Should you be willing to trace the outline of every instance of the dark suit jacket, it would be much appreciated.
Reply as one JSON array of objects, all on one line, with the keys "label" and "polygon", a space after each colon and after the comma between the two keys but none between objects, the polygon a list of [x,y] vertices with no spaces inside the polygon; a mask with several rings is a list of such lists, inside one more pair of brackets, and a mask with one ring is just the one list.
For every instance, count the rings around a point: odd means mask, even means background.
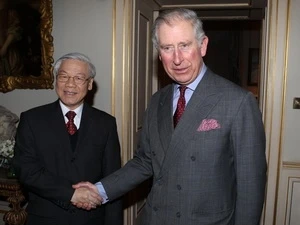
[{"label": "dark suit jacket", "polygon": [[86,104],[84,104],[76,148],[73,152],[71,148],[69,136],[67,132],[65,123],[59,102],[57,101],[53,103],[35,108],[21,114],[20,118],[20,122],[17,129],[14,164],[21,183],[28,192],[29,200],[26,211],[31,215],[35,215],[45,219],[45,221],[53,221],[52,225],[82,225],[86,224],[105,225],[119,225],[123,224],[122,217],[122,205],[120,200],[111,203],[90,211],[87,211],[75,208],[70,202],[74,190],[70,185],[83,181],[88,181],[95,183],[105,176],[120,168],[120,149],[115,118],[104,112],[96,109]]},{"label": "dark suit jacket", "polygon": [[147,178],[153,176],[153,184],[141,217],[141,225],[254,225],[258,225],[263,207],[266,176],[265,137],[264,129],[257,101],[251,93],[215,74],[208,69],[203,78],[195,90],[177,127],[173,129],[172,111],[173,85],[167,86],[154,95],[146,112],[139,147],[133,159],[126,164],[122,169],[101,180],[108,195],[109,199],[113,200],[128,191]]}]

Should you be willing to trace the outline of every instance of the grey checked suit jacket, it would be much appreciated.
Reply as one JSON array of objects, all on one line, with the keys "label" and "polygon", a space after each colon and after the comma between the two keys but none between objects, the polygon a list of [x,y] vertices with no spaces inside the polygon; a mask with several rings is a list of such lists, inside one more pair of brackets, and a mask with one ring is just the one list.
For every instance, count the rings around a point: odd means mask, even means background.
[{"label": "grey checked suit jacket", "polygon": [[[153,176],[153,184],[142,213],[142,225],[258,225],[263,205],[266,177],[265,136],[263,124],[257,102],[253,95],[238,86],[207,70],[191,98],[181,119],[175,129],[173,128],[172,115],[172,106],[173,86],[170,85],[155,93],[145,114],[140,146],[137,150],[133,159],[122,168],[110,176],[103,179],[102,182],[110,200],[112,200],[128,191],[147,178]],[[219,126],[199,126],[206,121],[215,121]]]}]

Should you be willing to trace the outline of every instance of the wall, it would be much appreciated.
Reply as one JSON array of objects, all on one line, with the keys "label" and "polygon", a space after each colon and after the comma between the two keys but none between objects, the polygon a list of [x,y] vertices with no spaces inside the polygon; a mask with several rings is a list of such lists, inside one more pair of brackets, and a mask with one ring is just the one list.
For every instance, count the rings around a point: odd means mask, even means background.
[{"label": "wall", "polygon": [[[76,51],[84,53],[88,55],[94,63],[96,67],[97,73],[95,80],[97,87],[97,91],[94,100],[94,106],[111,114],[111,88],[112,84],[111,77],[112,47],[112,5],[113,1],[109,0],[90,0],[87,2],[80,0],[53,0],[53,24],[54,52],[54,60],[58,59],[63,54]],[[6,93],[0,93],[0,104],[18,115],[23,111],[39,105],[51,102],[56,100],[56,94],[54,90],[27,90],[16,90]]]},{"label": "wall", "polygon": [[283,161],[288,162],[300,162],[299,146],[298,143],[300,131],[300,109],[293,109],[293,101],[294,97],[300,97],[300,91],[299,84],[300,86],[299,66],[300,52],[299,41],[300,33],[298,21],[300,20],[300,14],[299,16],[300,6],[300,0],[290,0],[288,15],[288,20],[289,24],[287,28],[288,30],[287,57],[286,80],[285,110],[284,125],[283,130],[284,134],[283,147],[284,145],[283,154]]},{"label": "wall", "polygon": [[299,69],[299,63],[300,53],[299,40],[300,34],[299,27],[300,13],[299,15],[300,5],[300,0],[287,0],[287,24],[286,28],[287,38],[285,56],[285,66],[282,74],[285,80],[284,85],[284,100],[282,126],[282,140],[280,150],[281,159],[280,164],[279,184],[278,193],[278,201],[276,225],[294,225],[299,224],[300,218],[299,210],[300,208],[300,154],[299,150],[300,118],[300,109],[293,109],[293,99],[296,97],[300,97],[300,91],[299,86],[300,82]]},{"label": "wall", "polygon": [[262,97],[264,104],[264,114],[267,137],[268,176],[267,191],[263,223],[265,225],[295,225],[299,224],[300,216],[299,212],[300,202],[300,156],[298,140],[299,140],[300,126],[299,115],[300,117],[300,110],[293,108],[293,98],[300,96],[299,84],[300,80],[298,72],[299,68],[299,37],[300,35],[298,22],[300,18],[300,0],[288,0],[282,1],[270,0],[268,4],[268,11],[266,49],[267,53],[265,59],[266,75],[263,81],[265,88],[263,92]]},{"label": "wall", "polygon": [[[87,54],[95,64],[97,72],[95,79],[97,86],[97,91],[94,100],[94,106],[110,113],[112,107],[111,98],[112,89],[111,91],[112,82],[111,78],[112,68],[112,8],[113,0],[91,0],[87,1],[77,0],[53,0],[53,30],[52,34],[54,39],[54,61],[62,55],[69,52],[77,51]],[[23,111],[39,105],[51,102],[57,99],[56,94],[54,90],[27,90],[16,90],[6,93],[0,93],[0,104],[18,115]],[[0,201],[0,209],[7,210],[7,203]],[[1,218],[0,220],[0,225],[4,224]]]}]

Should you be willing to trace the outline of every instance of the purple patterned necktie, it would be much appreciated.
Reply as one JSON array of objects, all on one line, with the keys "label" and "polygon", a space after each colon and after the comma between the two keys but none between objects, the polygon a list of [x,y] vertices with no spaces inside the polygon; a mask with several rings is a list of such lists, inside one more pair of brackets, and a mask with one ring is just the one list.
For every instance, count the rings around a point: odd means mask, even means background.
[{"label": "purple patterned necktie", "polygon": [[68,122],[66,124],[67,129],[69,134],[72,135],[77,131],[77,128],[75,124],[74,123],[74,118],[76,115],[77,114],[73,111],[68,111],[70,112],[66,113],[66,117],[68,118]]},{"label": "purple patterned necktie", "polygon": [[180,95],[177,103],[177,107],[173,117],[174,128],[175,128],[180,119],[180,118],[182,115],[185,109],[185,105],[186,103],[184,95],[185,95],[185,90],[188,88],[185,86],[180,86],[179,89],[180,91]]}]

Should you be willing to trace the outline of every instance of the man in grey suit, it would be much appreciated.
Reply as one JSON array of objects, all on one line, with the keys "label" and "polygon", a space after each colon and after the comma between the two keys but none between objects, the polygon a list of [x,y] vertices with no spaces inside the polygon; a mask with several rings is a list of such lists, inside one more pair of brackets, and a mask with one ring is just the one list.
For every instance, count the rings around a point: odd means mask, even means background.
[{"label": "man in grey suit", "polygon": [[[88,57],[80,53],[69,53],[58,59],[54,65],[54,74],[56,78],[55,88],[59,99],[55,102],[34,108],[22,113],[17,130],[14,163],[19,180],[28,193],[28,205],[26,209],[28,215],[26,225],[123,225],[123,214],[121,198],[101,206],[93,206],[100,203],[100,198],[97,192],[91,192],[86,188],[73,189],[72,184],[85,180],[95,182],[117,170],[121,167],[120,150],[116,121],[114,117],[87,104],[84,100],[89,90],[92,90],[94,78],[96,74],[95,68]],[[94,207],[89,211],[76,208],[72,203],[77,203],[81,201],[87,201]],[[96,198],[88,198],[89,194]],[[74,117],[67,116],[72,113]]]},{"label": "man in grey suit", "polygon": [[[99,192],[103,199],[103,204],[119,197],[135,187],[143,181],[151,177],[154,181],[142,214],[142,225],[255,225],[259,224],[264,201],[266,176],[265,136],[261,115],[256,99],[251,93],[212,72],[204,63],[202,58],[206,54],[208,39],[202,28],[202,24],[195,12],[185,9],[176,9],[162,12],[154,23],[153,36],[153,42],[159,53],[159,57],[167,73],[174,83],[165,87],[154,94],[144,117],[144,122],[139,146],[133,158],[122,168],[94,185],[85,181],[74,186],[76,188],[84,186]],[[177,115],[177,111],[184,112],[176,126],[172,116]],[[77,204],[78,207],[89,209],[89,204]]]}]

